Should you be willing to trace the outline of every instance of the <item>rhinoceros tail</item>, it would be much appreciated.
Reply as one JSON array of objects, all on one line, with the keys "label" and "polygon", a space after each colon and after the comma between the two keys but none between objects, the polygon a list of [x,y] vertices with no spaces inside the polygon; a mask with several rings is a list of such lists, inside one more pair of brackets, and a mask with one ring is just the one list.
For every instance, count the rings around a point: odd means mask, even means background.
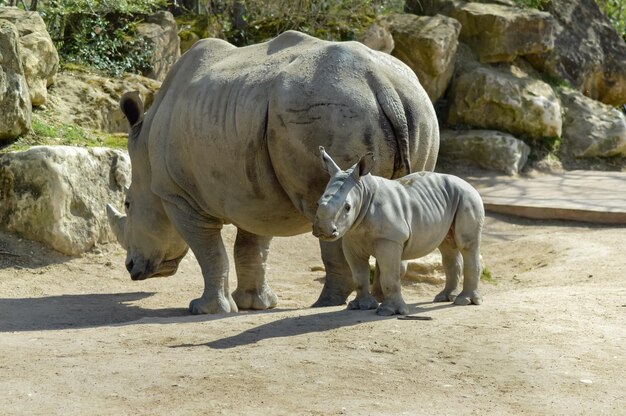
[{"label": "rhinoceros tail", "polygon": [[393,87],[386,85],[382,85],[377,88],[377,99],[382,110],[389,121],[392,127],[400,157],[400,165],[394,167],[394,177],[405,175],[411,173],[410,153],[409,145],[410,139],[408,124],[403,104],[400,97],[397,92]]}]

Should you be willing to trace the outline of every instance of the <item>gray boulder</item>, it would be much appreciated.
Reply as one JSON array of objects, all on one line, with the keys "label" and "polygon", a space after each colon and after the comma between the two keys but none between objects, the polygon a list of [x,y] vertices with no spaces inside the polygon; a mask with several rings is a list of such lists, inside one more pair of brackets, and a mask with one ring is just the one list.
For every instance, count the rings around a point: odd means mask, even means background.
[{"label": "gray boulder", "polygon": [[85,148],[62,146],[37,146],[23,152],[13,152],[0,155],[0,211],[1,225],[4,229],[47,244],[54,249],[68,255],[77,255],[91,249],[95,244],[116,240],[109,227],[105,209],[106,204],[111,201],[122,204],[124,197],[123,187],[130,184],[130,160],[127,154],[121,151],[103,148]]},{"label": "gray boulder", "polygon": [[137,32],[153,50],[151,62],[151,67],[144,75],[150,78],[161,81],[163,80],[171,67],[180,56],[180,40],[178,36],[177,24],[172,14],[166,11],[160,11],[148,17],[146,21],[137,25]]},{"label": "gray boulder", "polygon": [[610,157],[617,156],[626,157],[626,120],[624,113],[610,106],[591,99],[579,92],[571,89],[560,89],[559,94],[564,110],[562,150],[576,157]]},{"label": "gray boulder", "polygon": [[440,13],[451,17],[459,21],[462,26],[459,39],[466,44],[470,45],[483,63],[502,62],[510,62],[519,56],[546,52],[554,48],[553,27],[553,21],[550,14],[533,9],[514,7],[502,4],[485,4],[477,2],[472,2],[452,0],[415,0],[407,2],[407,10],[420,14],[433,15]]},{"label": "gray boulder", "polygon": [[45,23],[39,14],[35,12],[27,12],[15,7],[0,8],[0,18],[12,22],[17,27],[22,52],[21,57],[24,73],[28,86],[28,92],[33,106],[45,105],[47,98],[47,88],[54,83],[59,66],[59,59],[57,51],[47,30]]},{"label": "gray boulder", "polygon": [[468,130],[464,131],[442,130],[440,136],[440,158],[444,160],[467,161],[486,170],[501,172],[510,175],[516,175],[521,171],[527,160],[530,150],[529,146],[522,141],[509,134],[498,131],[486,130]]},{"label": "gray boulder", "polygon": [[551,0],[548,4],[548,10],[555,18],[555,46],[551,51],[526,57],[536,68],[556,78],[565,80],[588,97],[613,105],[626,104],[626,44],[597,5],[595,0]]},{"label": "gray boulder", "polygon": [[392,51],[392,55],[400,59],[415,72],[432,102],[436,102],[445,92],[453,75],[459,33],[461,29],[460,24],[454,19],[443,16],[417,16],[409,14],[392,14],[380,20],[380,24],[386,27],[391,32],[395,46]]},{"label": "gray boulder", "polygon": [[0,20],[0,144],[5,141],[11,141],[30,130],[31,121],[31,103],[21,59],[21,47],[19,43],[19,36],[15,25],[5,20]]},{"label": "gray boulder", "polygon": [[536,139],[560,137],[562,130],[561,106],[553,89],[546,83],[528,76],[512,67],[493,67],[481,65],[470,65],[466,63],[453,81],[450,96],[450,107],[447,121],[450,125],[463,124],[482,129],[500,130],[514,135]]}]

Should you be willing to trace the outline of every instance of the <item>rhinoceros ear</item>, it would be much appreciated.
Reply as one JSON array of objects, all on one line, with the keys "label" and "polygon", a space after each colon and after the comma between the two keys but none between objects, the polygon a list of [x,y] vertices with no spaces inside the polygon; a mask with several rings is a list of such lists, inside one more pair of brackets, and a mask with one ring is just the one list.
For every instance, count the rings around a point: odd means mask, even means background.
[{"label": "rhinoceros ear", "polygon": [[120,107],[122,111],[128,120],[131,127],[135,126],[143,120],[144,110],[143,104],[141,100],[137,91],[132,91],[124,93],[120,100]]},{"label": "rhinoceros ear", "polygon": [[332,159],[325,151],[324,147],[320,146],[319,149],[323,167],[325,171],[329,173],[333,177],[337,172],[341,171],[341,170]]},{"label": "rhinoceros ear", "polygon": [[127,248],[125,242],[125,228],[126,216],[122,214],[114,208],[111,204],[107,204],[107,216],[112,230],[118,241],[122,246],[122,247]]},{"label": "rhinoceros ear", "polygon": [[374,156],[372,152],[368,152],[368,153],[361,157],[355,168],[353,172],[357,179],[370,173],[374,166]]}]

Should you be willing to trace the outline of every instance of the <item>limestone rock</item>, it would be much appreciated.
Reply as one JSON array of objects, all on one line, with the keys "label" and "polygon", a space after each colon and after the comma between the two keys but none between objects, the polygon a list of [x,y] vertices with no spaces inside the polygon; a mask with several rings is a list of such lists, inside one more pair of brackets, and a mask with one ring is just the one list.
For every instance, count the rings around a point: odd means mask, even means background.
[{"label": "limestone rock", "polygon": [[147,77],[161,81],[163,80],[171,67],[180,56],[180,41],[177,31],[177,25],[175,20],[171,13],[166,11],[160,11],[148,17],[145,22],[137,25],[137,31],[142,38],[153,48],[153,56],[151,60],[151,67],[149,71],[143,74]]},{"label": "limestone rock", "polygon": [[146,109],[152,104],[154,96],[160,87],[160,82],[134,74],[124,74],[122,78],[111,79],[92,74],[80,72],[59,72],[56,83],[49,91],[49,107],[69,124],[76,124],[85,128],[97,129],[112,133],[126,133],[128,129],[128,123],[119,107],[119,100],[126,91],[138,91]]},{"label": "limestone rock", "polygon": [[406,274],[404,275],[404,279],[419,283],[425,283],[435,285],[439,285],[445,283],[445,275],[442,264],[442,259],[439,250],[435,250],[435,251],[421,258],[410,260],[408,261]]},{"label": "limestone rock", "polygon": [[613,105],[626,105],[626,44],[597,5],[595,0],[551,0],[548,4],[548,11],[555,17],[555,47],[551,51],[531,56],[527,58],[536,68],[556,78],[564,79],[588,97]]},{"label": "limestone rock", "polygon": [[563,150],[577,157],[610,157],[617,156],[626,157],[626,118],[624,113],[612,107],[586,97],[582,93],[569,89],[560,89],[559,94],[564,110],[563,133]]},{"label": "limestone rock", "polygon": [[370,48],[379,51],[387,53],[391,53],[395,46],[394,39],[387,26],[384,23],[378,22],[373,24],[360,36],[358,40]]},{"label": "limestone rock", "polygon": [[454,72],[454,68],[460,25],[456,20],[443,16],[417,16],[409,14],[393,14],[381,20],[381,24],[387,27],[392,34],[395,46],[391,54],[400,59],[414,71],[433,102],[437,101],[445,92]]},{"label": "limestone rock", "polygon": [[31,120],[31,102],[21,60],[21,47],[18,40],[19,36],[15,25],[5,20],[0,20],[0,143],[12,140],[27,132],[30,128]]},{"label": "limestone rock", "polygon": [[0,18],[12,22],[18,28],[22,54],[21,59],[32,105],[37,106],[45,104],[47,99],[47,88],[54,83],[59,66],[59,56],[43,20],[38,13],[24,11],[15,7],[0,8]]},{"label": "limestone rock", "polygon": [[13,152],[0,155],[0,201],[0,215],[2,227],[8,231],[17,233],[29,239],[40,241],[65,254],[76,255],[91,249],[96,243],[115,241],[115,237],[109,227],[105,207],[107,203],[122,204],[124,197],[123,187],[129,185],[130,171],[130,161],[128,155],[122,151],[103,148],[84,148],[64,146],[37,146],[23,152]]},{"label": "limestone rock", "polygon": [[500,62],[509,62],[520,56],[546,52],[554,48],[553,25],[553,20],[550,14],[533,9],[513,7],[501,4],[489,4],[452,0],[425,0],[406,8],[429,15],[440,13],[451,17],[461,22],[460,40],[470,45],[483,63]]},{"label": "limestone rock", "polygon": [[522,141],[509,134],[497,131],[487,130],[468,130],[464,131],[442,130],[440,136],[440,158],[448,160],[465,160],[484,169],[500,172],[510,175],[517,175],[526,163],[530,150],[529,146]]},{"label": "limestone rock", "polygon": [[561,106],[552,88],[544,82],[530,77],[521,76],[506,68],[496,68],[480,65],[461,73],[454,79],[450,96],[451,102],[448,118],[448,124],[463,124],[482,129],[501,130],[515,135],[535,139],[561,137],[562,126]]}]

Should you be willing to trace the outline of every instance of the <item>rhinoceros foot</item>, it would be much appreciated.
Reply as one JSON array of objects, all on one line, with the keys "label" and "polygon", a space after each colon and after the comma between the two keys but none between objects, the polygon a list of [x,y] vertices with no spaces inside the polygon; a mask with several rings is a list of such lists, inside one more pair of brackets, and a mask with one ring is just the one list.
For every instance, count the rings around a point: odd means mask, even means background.
[{"label": "rhinoceros foot", "polygon": [[360,297],[361,298],[356,298],[348,303],[347,309],[356,310],[365,310],[376,309],[378,306],[378,302],[374,296],[368,294],[368,295]]},{"label": "rhinoceros foot", "polygon": [[387,299],[383,301],[377,309],[375,314],[382,316],[390,316],[396,314],[405,315],[409,314],[409,309],[408,307],[402,298],[391,300]]},{"label": "rhinoceros foot", "polygon": [[477,290],[471,291],[463,291],[458,295],[454,301],[454,305],[462,305],[462,306],[471,304],[480,305],[482,302],[482,298],[480,294],[479,294]]},{"label": "rhinoceros foot", "polygon": [[259,289],[242,289],[238,288],[233,292],[232,296],[239,309],[246,309],[263,310],[273,308],[277,305],[278,299],[269,286],[265,285]]},{"label": "rhinoceros foot", "polygon": [[195,315],[202,314],[206,314],[233,313],[238,312],[237,306],[231,296],[226,297],[222,295],[215,297],[213,295],[210,299],[204,296],[191,301],[189,307],[190,312]]},{"label": "rhinoceros foot", "polygon": [[434,297],[434,302],[454,302],[459,292],[458,290],[452,291],[443,290],[438,294]]}]

